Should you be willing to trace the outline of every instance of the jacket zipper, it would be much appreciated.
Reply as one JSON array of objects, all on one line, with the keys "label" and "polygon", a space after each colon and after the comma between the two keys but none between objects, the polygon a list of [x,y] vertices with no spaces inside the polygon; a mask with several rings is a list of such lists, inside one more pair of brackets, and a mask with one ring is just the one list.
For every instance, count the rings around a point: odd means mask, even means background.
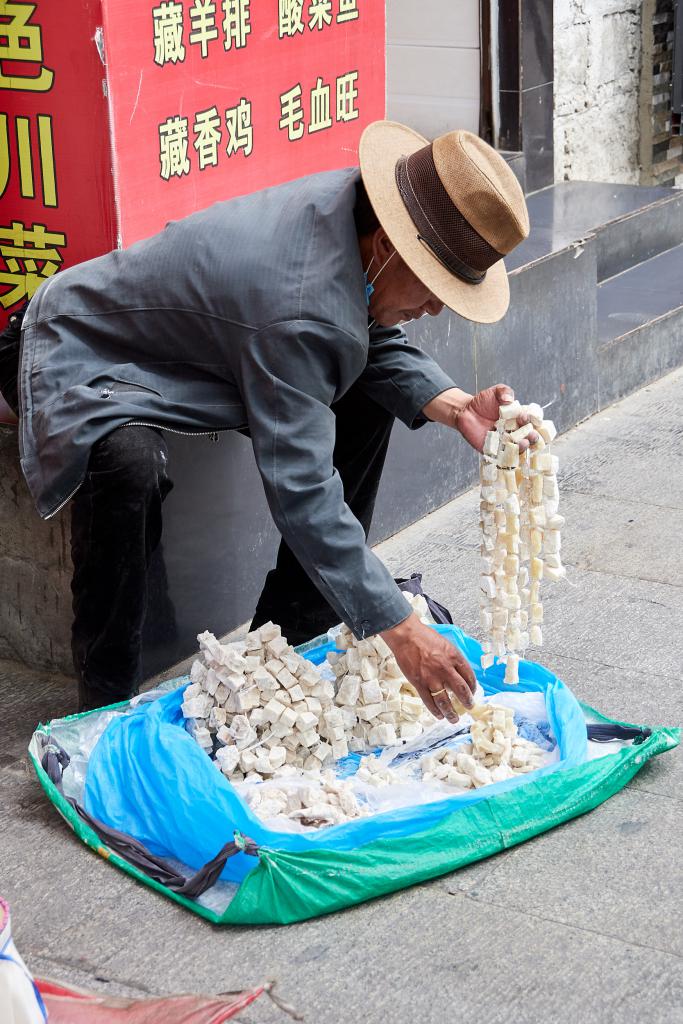
[{"label": "jacket zipper", "polygon": [[[219,431],[199,431],[187,432],[165,426],[161,427],[157,424],[143,421],[130,421],[121,425],[123,427],[138,425],[161,429],[179,435],[192,437],[201,436],[209,436],[213,442],[218,442],[219,438]],[[74,489],[61,503],[56,509],[44,517],[45,521],[58,514],[77,492],[83,482],[81,481]],[[228,430],[233,428],[226,427],[221,429]]]},{"label": "jacket zipper", "polygon": [[[129,421],[120,426],[125,427],[139,425],[159,429],[179,435],[192,437],[203,436],[209,436],[216,443],[219,439],[219,434],[218,430],[210,431],[183,431],[154,423],[143,421]],[[225,427],[220,430],[229,430],[229,427]]]}]

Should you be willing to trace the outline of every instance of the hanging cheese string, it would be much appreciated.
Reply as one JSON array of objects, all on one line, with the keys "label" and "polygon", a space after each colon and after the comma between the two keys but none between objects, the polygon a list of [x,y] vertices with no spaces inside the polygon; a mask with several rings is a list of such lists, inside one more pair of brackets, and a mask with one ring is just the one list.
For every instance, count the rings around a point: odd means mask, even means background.
[{"label": "hanging cheese string", "polygon": [[[559,513],[558,458],[546,450],[557,434],[554,423],[543,418],[543,409],[535,404],[524,406],[516,401],[499,408],[497,430],[487,433],[480,465],[480,515],[481,537],[480,625],[485,637],[482,647],[482,668],[489,669],[496,659],[506,663],[505,683],[517,683],[519,658],[530,646],[542,646],[543,609],[540,592],[542,579],[557,581],[565,577],[566,571],[561,561],[561,529],[566,521]],[[524,451],[520,451],[520,442],[535,430],[539,440]],[[520,425],[520,418],[530,421]]]}]

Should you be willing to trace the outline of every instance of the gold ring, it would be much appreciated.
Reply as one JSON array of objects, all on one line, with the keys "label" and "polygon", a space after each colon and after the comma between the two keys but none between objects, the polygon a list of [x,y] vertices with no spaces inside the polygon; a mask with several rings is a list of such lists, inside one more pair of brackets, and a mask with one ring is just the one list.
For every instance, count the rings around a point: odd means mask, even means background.
[{"label": "gold ring", "polygon": [[443,688],[437,691],[430,691],[430,692],[433,698],[443,693],[447,693],[446,688]]}]

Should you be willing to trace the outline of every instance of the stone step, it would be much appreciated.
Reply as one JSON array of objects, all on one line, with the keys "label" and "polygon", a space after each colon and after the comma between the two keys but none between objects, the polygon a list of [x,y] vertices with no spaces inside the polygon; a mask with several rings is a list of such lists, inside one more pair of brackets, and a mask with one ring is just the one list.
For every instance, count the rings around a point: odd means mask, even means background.
[{"label": "stone step", "polygon": [[609,279],[598,286],[597,303],[598,355],[600,389],[599,402],[601,408],[664,374],[683,363],[683,244],[680,244]]},{"label": "stone step", "polygon": [[529,237],[506,260],[507,271],[515,270],[591,238],[596,240],[597,281],[602,281],[678,244],[683,236],[683,190],[664,187],[647,187],[585,182],[562,182],[526,196],[532,228]]}]

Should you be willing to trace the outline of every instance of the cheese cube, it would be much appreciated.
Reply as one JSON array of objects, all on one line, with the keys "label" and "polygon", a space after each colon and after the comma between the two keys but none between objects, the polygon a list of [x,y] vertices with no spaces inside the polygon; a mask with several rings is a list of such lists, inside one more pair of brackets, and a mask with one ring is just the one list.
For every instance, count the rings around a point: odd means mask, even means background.
[{"label": "cheese cube", "polygon": [[503,681],[507,684],[517,684],[519,681],[518,667],[519,659],[515,654],[509,654],[507,658],[505,676]]},{"label": "cheese cube", "polygon": [[525,424],[509,432],[510,439],[517,444],[526,438],[527,438],[530,433],[534,432],[535,427],[531,424]]},{"label": "cheese cube", "polygon": [[339,687],[335,700],[338,705],[346,705],[351,706],[356,705],[359,699],[361,687],[361,678],[353,675],[348,675],[342,681]]},{"label": "cheese cube", "polygon": [[300,741],[303,746],[310,748],[318,744],[320,738],[316,728],[311,728],[300,733]]},{"label": "cheese cube", "polygon": [[[290,729],[294,728],[298,717],[297,713],[290,707],[285,707],[279,718],[279,723]],[[252,716],[252,722],[253,720],[253,714]]]},{"label": "cheese cube", "polygon": [[500,439],[497,431],[488,431],[484,439],[483,454],[494,459],[497,456],[499,447]]},{"label": "cheese cube", "polygon": [[361,683],[361,693],[363,703],[367,705],[383,701],[382,700],[382,693],[378,679],[374,679]]},{"label": "cheese cube", "polygon": [[193,683],[188,685],[183,692],[183,700],[186,701],[196,697],[201,697],[204,693],[202,686],[198,683]]},{"label": "cheese cube", "polygon": [[399,729],[399,736],[402,741],[408,742],[418,738],[422,734],[423,730],[421,724],[418,722],[401,722]]},{"label": "cheese cube", "polygon": [[235,705],[237,710],[241,712],[257,708],[260,704],[260,694],[257,686],[247,686],[238,691],[235,695]]},{"label": "cheese cube", "polygon": [[278,658],[289,646],[285,638],[281,636],[275,636],[274,638],[268,641],[265,645],[267,650],[273,658]]},{"label": "cheese cube", "polygon": [[362,721],[369,721],[378,716],[382,711],[382,703],[380,702],[369,705],[362,705],[357,708],[357,716]]},{"label": "cheese cube", "polygon": [[207,668],[201,661],[195,660],[191,666],[190,677],[192,683],[202,684],[207,674]]},{"label": "cheese cube", "polygon": [[285,705],[273,697],[265,704],[264,709],[269,721],[274,722],[278,720],[285,710]]},{"label": "cheese cube", "polygon": [[378,674],[378,667],[376,658],[363,657],[361,659],[360,672],[361,678],[365,681],[376,679]]},{"label": "cheese cube", "polygon": [[500,406],[499,411],[499,415],[503,420],[512,419],[516,420],[524,411],[523,407],[516,399],[511,402]]},{"label": "cheese cube", "polygon": [[542,630],[541,626],[537,624],[532,624],[530,631],[530,641],[533,645],[538,646],[542,646],[543,642],[542,635]]},{"label": "cheese cube", "polygon": [[277,678],[279,683],[286,689],[289,689],[298,684],[296,678],[287,668],[283,668],[278,674]]},{"label": "cheese cube", "polygon": [[450,768],[447,772],[445,779],[448,785],[461,789],[465,789],[472,788],[473,784],[473,780],[471,776],[465,774],[460,772],[455,768]]},{"label": "cheese cube", "polygon": [[299,731],[303,733],[313,729],[317,726],[318,719],[317,715],[309,711],[297,714],[296,726]]},{"label": "cheese cube", "polygon": [[499,467],[507,469],[515,469],[519,464],[519,446],[511,440],[504,443],[499,451],[498,456],[497,463]]},{"label": "cheese cube", "polygon": [[245,640],[245,647],[246,651],[257,651],[261,650],[262,644],[258,631],[247,633]]},{"label": "cheese cube", "polygon": [[272,769],[278,768],[285,764],[287,752],[285,746],[272,746],[269,751],[268,758]]},{"label": "cheese cube", "polygon": [[256,685],[262,692],[264,690],[277,689],[277,683],[275,679],[265,667],[259,667],[251,676],[252,683]]},{"label": "cheese cube", "polygon": [[281,630],[280,626],[275,624],[271,621],[269,621],[260,626],[257,632],[262,645],[266,645],[270,641],[281,636]]},{"label": "cheese cube", "polygon": [[557,432],[553,422],[549,420],[543,420],[541,424],[538,425],[537,430],[546,443],[551,443],[557,435]]},{"label": "cheese cube", "polygon": [[542,579],[544,572],[544,565],[543,560],[537,557],[533,557],[530,561],[530,573],[532,582]]},{"label": "cheese cube", "polygon": [[482,461],[480,467],[480,483],[485,484],[493,484],[497,478],[497,468],[494,462],[490,462]]},{"label": "cheese cube", "polygon": [[479,618],[480,625],[483,630],[487,631],[491,629],[492,625],[492,613],[484,609],[480,609]]}]

